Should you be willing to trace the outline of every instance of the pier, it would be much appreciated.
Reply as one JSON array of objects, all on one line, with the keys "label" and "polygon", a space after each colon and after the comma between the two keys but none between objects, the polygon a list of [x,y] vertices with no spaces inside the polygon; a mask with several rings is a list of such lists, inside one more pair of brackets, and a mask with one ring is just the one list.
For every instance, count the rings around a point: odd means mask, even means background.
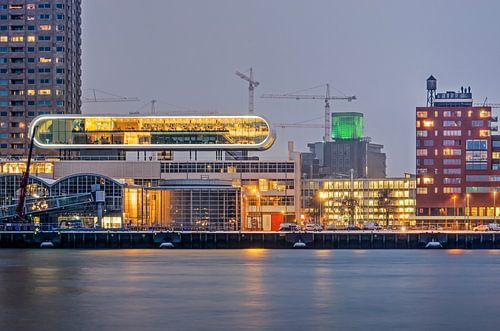
[{"label": "pier", "polygon": [[340,232],[172,232],[132,231],[70,231],[48,232],[18,231],[1,231],[0,236],[0,248],[40,248],[42,243],[52,243],[53,248],[80,249],[151,249],[158,248],[163,244],[178,249],[236,249],[255,248],[278,249],[292,249],[297,242],[305,243],[305,249],[422,249],[430,242],[438,242],[446,249],[500,249],[500,233],[490,232],[374,232],[362,231]]}]

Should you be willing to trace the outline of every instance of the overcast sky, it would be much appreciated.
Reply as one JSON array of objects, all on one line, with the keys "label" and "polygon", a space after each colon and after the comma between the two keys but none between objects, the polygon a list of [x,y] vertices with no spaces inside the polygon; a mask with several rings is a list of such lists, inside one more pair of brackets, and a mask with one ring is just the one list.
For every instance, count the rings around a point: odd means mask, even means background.
[{"label": "overcast sky", "polygon": [[[262,84],[256,88],[255,112],[274,122],[290,123],[317,118],[313,123],[322,123],[323,102],[260,99],[262,93],[284,93],[312,87],[329,82],[336,89],[335,94],[357,95],[358,100],[350,103],[342,101],[334,102],[332,111],[357,111],[365,114],[365,134],[378,143],[384,144],[387,155],[388,175],[396,176],[415,171],[415,107],[426,105],[425,79],[432,73],[437,79],[439,92],[470,85],[476,101],[500,102],[499,82],[500,78],[500,1],[332,1],[255,0],[251,1],[129,0],[83,0],[83,69],[83,95],[91,94],[86,89],[96,88],[122,95],[140,97],[141,103],[85,104],[84,113],[127,113],[138,110],[147,115],[150,107],[143,105],[152,99],[157,99],[157,113],[187,109],[237,114],[248,113],[248,85],[233,73],[237,70],[244,71],[253,66],[255,78]],[[271,152],[280,157],[286,157],[286,142],[294,139],[296,149],[306,151],[307,142],[321,141],[323,129],[277,129],[278,140]],[[324,90],[309,91],[322,94]]]}]

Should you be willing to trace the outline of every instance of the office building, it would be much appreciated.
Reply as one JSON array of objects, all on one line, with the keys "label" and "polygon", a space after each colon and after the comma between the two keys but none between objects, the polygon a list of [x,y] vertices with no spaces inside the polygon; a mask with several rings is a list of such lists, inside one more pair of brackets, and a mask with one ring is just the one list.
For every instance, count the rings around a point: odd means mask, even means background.
[{"label": "office building", "polygon": [[416,107],[416,163],[417,185],[417,219],[421,222],[427,222],[448,228],[469,229],[478,224],[494,221],[500,211],[496,206],[496,195],[500,181],[500,137],[490,134],[498,129],[493,123],[498,119],[492,115],[491,106],[474,106],[470,87],[462,87],[458,92],[452,91],[437,94],[437,81],[432,75],[427,81],[427,107]]},{"label": "office building", "polygon": [[0,155],[4,157],[16,157],[25,156],[29,147],[28,136],[28,126],[32,119],[41,114],[80,114],[81,98],[81,0],[0,0]]},{"label": "office building", "polygon": [[407,174],[403,177],[397,178],[384,178],[374,179],[370,178],[358,179],[304,179],[302,183],[301,196],[302,213],[301,218],[304,222],[321,224],[325,226],[332,225],[337,228],[345,228],[349,226],[356,226],[361,227],[369,223],[376,224],[382,227],[407,227],[415,225],[414,215],[415,211],[415,176]]},{"label": "office building", "polygon": [[301,167],[302,177],[307,179],[320,178],[335,178],[350,177],[351,169],[355,178],[384,178],[386,175],[386,155],[382,151],[383,145],[372,143],[370,138],[364,136],[364,122],[362,113],[349,112],[345,113],[340,112],[332,114],[332,141],[310,143],[308,145],[310,152],[301,154]]}]

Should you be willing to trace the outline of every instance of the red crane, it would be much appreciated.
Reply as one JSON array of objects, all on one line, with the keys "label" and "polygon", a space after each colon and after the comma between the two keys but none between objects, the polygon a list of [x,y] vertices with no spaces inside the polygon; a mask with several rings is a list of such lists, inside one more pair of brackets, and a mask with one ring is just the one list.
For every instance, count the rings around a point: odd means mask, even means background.
[{"label": "red crane", "polygon": [[25,202],[30,171],[30,167],[31,163],[34,139],[36,132],[37,127],[35,126],[33,130],[31,139],[30,144],[29,152],[27,162],[26,170],[23,175],[20,187],[19,194],[19,199],[16,208],[16,213],[20,220],[25,221]]}]

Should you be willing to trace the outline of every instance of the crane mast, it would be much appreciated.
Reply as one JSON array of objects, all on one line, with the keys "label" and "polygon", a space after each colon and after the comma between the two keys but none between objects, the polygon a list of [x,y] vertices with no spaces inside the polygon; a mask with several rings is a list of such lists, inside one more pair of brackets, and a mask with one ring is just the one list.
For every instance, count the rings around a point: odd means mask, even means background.
[{"label": "crane mast", "polygon": [[245,75],[245,74],[238,71],[236,71],[236,75],[242,79],[248,82],[249,86],[248,88],[249,92],[249,106],[248,111],[249,109],[249,114],[254,114],[254,89],[260,84],[259,82],[254,80],[253,77],[253,70],[251,67],[249,70],[249,76]]},{"label": "crane mast", "polygon": [[330,86],[328,83],[323,86],[326,86],[326,90],[325,95],[318,95],[296,94],[264,94],[261,96],[262,98],[281,99],[292,99],[299,100],[303,99],[314,100],[324,100],[325,105],[324,138],[323,136],[324,141],[331,141],[331,136],[330,132],[331,128],[331,115],[330,100],[345,100],[349,102],[357,99],[356,96],[331,96],[330,91]]}]

